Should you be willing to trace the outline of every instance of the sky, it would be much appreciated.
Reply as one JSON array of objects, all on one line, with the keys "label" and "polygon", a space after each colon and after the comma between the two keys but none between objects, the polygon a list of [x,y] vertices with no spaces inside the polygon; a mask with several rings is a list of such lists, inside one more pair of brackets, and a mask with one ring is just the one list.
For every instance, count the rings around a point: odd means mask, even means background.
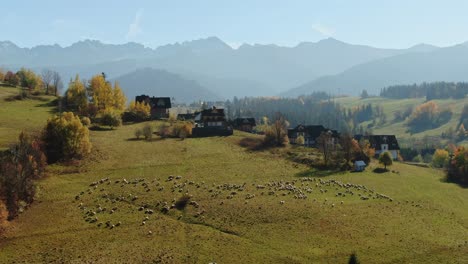
[{"label": "sky", "polygon": [[29,47],[46,44],[58,44],[62,46],[68,46],[75,42],[86,39],[93,39],[115,44],[136,42],[152,48],[166,44],[216,36],[235,48],[244,43],[275,44],[283,46],[294,46],[301,42],[308,41],[314,42],[330,37],[353,44],[360,44],[383,48],[407,48],[416,44],[425,43],[441,46],[448,46],[468,41],[468,1],[460,0],[431,1],[407,0],[321,0],[239,0],[235,1],[219,0],[178,0],[128,1],[88,0],[74,1],[52,0],[17,0],[3,2],[0,6],[0,26],[2,30],[0,40],[9,40],[22,47]]}]

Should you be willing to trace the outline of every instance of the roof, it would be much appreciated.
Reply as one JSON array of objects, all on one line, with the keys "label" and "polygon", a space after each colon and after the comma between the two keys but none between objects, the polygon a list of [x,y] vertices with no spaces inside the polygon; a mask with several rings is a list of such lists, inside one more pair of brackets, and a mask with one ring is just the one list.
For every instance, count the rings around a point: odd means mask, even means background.
[{"label": "roof", "polygon": [[355,139],[359,140],[362,139],[367,139],[369,142],[372,148],[376,150],[381,150],[382,144],[388,144],[388,150],[400,150],[400,148],[397,140],[395,135],[369,135],[367,136],[357,135],[356,134]]},{"label": "roof", "polygon": [[318,138],[321,134],[322,132],[331,131],[333,137],[337,137],[340,135],[339,134],[336,130],[332,130],[328,129],[321,125],[309,125],[307,126],[300,124],[294,128],[290,129],[288,129],[288,136],[290,137],[294,137],[296,132],[302,132],[306,133],[306,136],[309,137],[314,138]]},{"label": "roof", "polygon": [[355,165],[358,166],[366,166],[366,163],[364,161],[360,160],[356,161],[355,160]]},{"label": "roof", "polygon": [[135,101],[138,102],[142,102],[144,101],[150,104],[152,108],[171,108],[171,102],[170,97],[150,97],[147,95],[139,95],[141,96],[136,96]]},{"label": "roof", "polygon": [[198,113],[195,118],[195,121],[200,121],[208,117],[209,119],[219,117],[222,119],[225,119],[225,116],[224,109],[220,108],[213,107],[209,109],[205,109]]},{"label": "roof", "polygon": [[235,126],[239,126],[246,125],[256,126],[256,123],[255,118],[235,118],[233,122]]}]

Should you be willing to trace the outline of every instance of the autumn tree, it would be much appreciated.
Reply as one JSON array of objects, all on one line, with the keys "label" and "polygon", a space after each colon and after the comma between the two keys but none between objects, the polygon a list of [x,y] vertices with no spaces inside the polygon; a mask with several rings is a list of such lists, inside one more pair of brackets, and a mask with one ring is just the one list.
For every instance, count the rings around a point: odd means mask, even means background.
[{"label": "autumn tree", "polygon": [[24,68],[21,68],[17,73],[18,78],[19,76],[20,85],[23,87],[27,88],[31,91],[34,91],[39,92],[42,88],[43,85],[42,80],[40,76],[35,74],[32,70]]},{"label": "autumn tree", "polygon": [[392,157],[390,153],[388,152],[384,152],[380,154],[379,159],[379,163],[383,165],[384,165],[384,169],[386,170],[387,166],[391,166],[393,163]]},{"label": "autumn tree", "polygon": [[22,132],[19,136],[19,141],[7,150],[0,158],[0,199],[3,199],[7,207],[9,220],[13,219],[17,216],[19,207],[19,202],[22,201],[28,204],[32,203],[34,199],[35,191],[33,180],[40,178],[43,174],[47,165],[45,156],[41,147],[42,145],[38,137],[32,137]]},{"label": "autumn tree", "polygon": [[436,149],[432,157],[432,164],[434,167],[441,168],[445,167],[448,163],[449,159],[449,154],[447,150],[440,149]]},{"label": "autumn tree", "polygon": [[142,121],[150,119],[151,109],[150,105],[144,102],[138,102],[132,101],[127,109],[127,112],[124,113],[124,121]]},{"label": "autumn tree", "polygon": [[411,130],[415,132],[422,131],[427,129],[431,129],[439,126],[443,123],[449,120],[453,112],[447,109],[442,111],[436,103],[432,101],[430,101],[420,105],[416,107],[411,115],[408,119],[407,123]]},{"label": "autumn tree", "polygon": [[112,92],[113,92],[113,98],[114,104],[113,106],[114,110],[120,113],[122,113],[125,109],[127,99],[126,98],[118,82],[115,82],[114,85]]},{"label": "autumn tree", "polygon": [[0,68],[0,82],[3,82],[4,80],[5,74],[6,74],[2,68]]},{"label": "autumn tree", "polygon": [[464,185],[468,185],[468,149],[462,146],[460,146],[455,149],[452,159],[450,161],[449,168],[447,172],[447,180],[451,182],[455,182]]},{"label": "autumn tree", "polygon": [[295,142],[297,144],[302,146],[306,143],[305,142],[304,136],[300,135],[301,136],[298,136]]},{"label": "autumn tree", "polygon": [[289,123],[282,114],[278,113],[277,113],[271,125],[268,126],[265,132],[265,134],[264,143],[267,145],[284,146],[288,144],[289,138],[288,140],[287,130],[289,126]]},{"label": "autumn tree", "polygon": [[348,163],[354,158],[361,152],[361,149],[357,140],[355,140],[349,133],[345,133],[340,136],[340,145],[343,151],[345,160]]},{"label": "autumn tree", "polygon": [[69,87],[66,93],[66,100],[67,108],[74,111],[83,111],[87,109],[88,104],[88,100],[85,87],[81,80],[80,81],[79,75],[76,75],[75,79],[69,83]]},{"label": "autumn tree", "polygon": [[115,106],[114,93],[111,83],[106,81],[102,74],[98,75],[94,75],[89,81],[89,85],[91,96],[91,102],[97,107],[99,114],[114,107]]},{"label": "autumn tree", "polygon": [[71,112],[64,112],[62,115],[49,119],[43,133],[43,139],[47,156],[49,162],[55,162],[61,160],[68,160],[76,158],[81,158],[90,153],[92,145],[89,140],[89,131],[87,127],[82,124],[80,118]]},{"label": "autumn tree", "polygon": [[20,80],[18,76],[14,73],[12,71],[9,71],[5,74],[4,78],[4,82],[12,86],[17,86],[19,84]]}]

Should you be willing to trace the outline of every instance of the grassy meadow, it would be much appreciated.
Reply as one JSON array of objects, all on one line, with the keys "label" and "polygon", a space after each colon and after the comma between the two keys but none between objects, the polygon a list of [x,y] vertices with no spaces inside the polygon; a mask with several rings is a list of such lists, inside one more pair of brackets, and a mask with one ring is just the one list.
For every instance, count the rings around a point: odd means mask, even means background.
[{"label": "grassy meadow", "polygon": [[[397,99],[391,99],[379,97],[372,97],[364,99],[357,97],[342,97],[335,100],[346,107],[354,107],[371,103],[373,105],[381,105],[387,117],[387,121],[384,125],[379,125],[373,129],[374,134],[395,134],[399,139],[410,140],[417,138],[420,139],[426,136],[439,136],[450,128],[456,129],[463,109],[464,105],[468,103],[466,99],[444,99],[432,100],[439,105],[440,109],[451,109],[453,113],[450,121],[437,128],[412,134],[408,132],[408,128],[405,121],[393,122],[395,111],[403,111],[410,106],[416,107],[425,102],[425,98]],[[371,122],[365,122],[362,124],[366,125]],[[466,142],[462,142],[463,145]]]},{"label": "grassy meadow", "polygon": [[[289,147],[283,150],[252,151],[240,146],[241,139],[257,136],[239,132],[230,137],[171,139],[154,138],[151,142],[134,140],[134,131],[145,124],[134,124],[107,131],[91,131],[92,154],[82,162],[66,165],[49,165],[47,177],[38,182],[37,201],[17,219],[7,225],[5,234],[0,235],[0,263],[210,263],[346,263],[351,253],[356,252],[361,263],[468,263],[468,190],[455,185],[443,182],[443,171],[397,163],[390,167],[393,172],[378,174],[371,171],[380,165],[374,163],[363,173],[338,173],[324,176],[304,165],[287,160],[284,153],[306,150]],[[3,147],[14,140],[22,128],[41,128],[53,110],[51,106],[38,106],[44,102],[28,100],[0,103],[0,140]],[[174,208],[166,209],[185,194],[191,195],[191,203],[181,210]],[[147,122],[156,127],[159,122]]]}]

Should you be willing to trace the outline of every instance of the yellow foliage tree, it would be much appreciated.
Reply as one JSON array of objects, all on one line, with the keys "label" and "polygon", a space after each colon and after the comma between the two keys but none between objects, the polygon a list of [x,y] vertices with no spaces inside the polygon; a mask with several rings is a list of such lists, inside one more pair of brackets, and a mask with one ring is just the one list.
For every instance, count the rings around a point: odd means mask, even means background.
[{"label": "yellow foliage tree", "polygon": [[114,105],[114,109],[118,112],[122,112],[125,110],[126,100],[127,100],[118,82],[115,82],[114,85],[113,91]]},{"label": "yellow foliage tree", "polygon": [[145,120],[149,118],[150,118],[150,113],[151,109],[150,105],[143,102],[136,102],[132,101],[129,106],[128,108],[128,112],[134,113],[136,116],[138,120]]},{"label": "yellow foliage tree", "polygon": [[433,166],[440,168],[446,166],[449,160],[449,155],[448,151],[441,149],[437,149],[434,153],[432,158],[432,162]]},{"label": "yellow foliage tree", "polygon": [[84,85],[82,81],[80,80],[79,75],[76,75],[75,80],[71,81],[70,80],[69,87],[66,93],[67,103],[67,107],[72,110],[76,110],[80,111],[85,109],[88,105],[88,103],[85,86]]},{"label": "yellow foliage tree", "polygon": [[114,93],[111,84],[105,80],[103,75],[100,74],[93,76],[89,82],[90,91],[91,91],[92,102],[97,108],[99,113],[105,112],[105,110],[110,110],[115,106]]}]

